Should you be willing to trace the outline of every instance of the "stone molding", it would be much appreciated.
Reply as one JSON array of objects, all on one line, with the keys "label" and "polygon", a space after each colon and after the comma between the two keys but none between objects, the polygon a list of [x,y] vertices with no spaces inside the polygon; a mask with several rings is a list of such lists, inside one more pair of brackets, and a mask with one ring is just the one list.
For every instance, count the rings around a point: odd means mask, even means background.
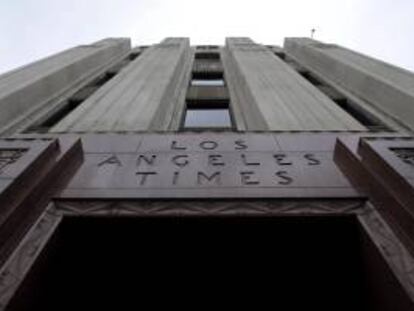
[{"label": "stone molding", "polygon": [[58,226],[62,218],[61,214],[56,211],[52,202],[25,236],[14,252],[0,270],[0,310],[4,309],[38,257],[52,235]]},{"label": "stone molding", "polygon": [[358,216],[359,222],[368,234],[395,275],[412,300],[414,302],[414,259],[409,252],[400,241],[386,222],[369,202],[366,207],[365,212]]},{"label": "stone molding", "polygon": [[361,213],[365,204],[363,200],[271,200],[216,200],[212,201],[204,200],[166,200],[114,201],[92,200],[88,201],[76,200],[64,200],[55,202],[56,208],[66,216],[179,216],[263,216],[286,215],[307,215],[348,214]]}]

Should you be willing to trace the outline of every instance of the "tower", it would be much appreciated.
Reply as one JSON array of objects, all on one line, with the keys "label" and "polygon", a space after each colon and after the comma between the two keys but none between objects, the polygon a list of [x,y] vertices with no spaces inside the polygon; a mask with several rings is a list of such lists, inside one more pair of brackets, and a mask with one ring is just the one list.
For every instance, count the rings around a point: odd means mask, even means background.
[{"label": "tower", "polygon": [[[0,242],[0,306],[11,309],[57,309],[63,303],[75,306],[86,301],[103,306],[109,301],[122,301],[128,282],[135,282],[135,290],[141,293],[140,300],[147,302],[156,287],[161,297],[179,297],[177,304],[188,302],[180,293],[176,279],[184,282],[183,290],[196,300],[211,302],[227,296],[228,302],[257,303],[260,294],[269,298],[261,301],[278,306],[289,304],[291,309],[309,306],[322,310],[412,310],[414,295],[413,193],[414,155],[414,74],[336,45],[323,43],[307,38],[286,38],[283,48],[258,44],[247,38],[227,38],[224,46],[191,46],[188,38],[168,38],[155,45],[131,48],[129,39],[109,38],[89,45],[79,46],[0,76]],[[206,282],[215,282],[217,293],[206,297]]]}]

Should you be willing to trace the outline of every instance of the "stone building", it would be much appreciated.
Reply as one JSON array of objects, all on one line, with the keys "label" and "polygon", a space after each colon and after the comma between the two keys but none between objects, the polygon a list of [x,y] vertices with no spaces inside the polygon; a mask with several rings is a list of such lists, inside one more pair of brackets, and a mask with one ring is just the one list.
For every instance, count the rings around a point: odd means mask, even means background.
[{"label": "stone building", "polygon": [[224,46],[191,46],[188,38],[167,38],[158,44],[132,48],[129,39],[110,38],[95,43],[76,47],[0,76],[0,308],[11,310],[48,310],[114,306],[118,309],[151,306],[185,307],[204,306],[248,306],[255,309],[270,307],[280,310],[414,310],[414,94],[414,74],[334,44],[326,44],[307,38],[286,38],[283,48],[258,44],[247,38],[227,38]]}]

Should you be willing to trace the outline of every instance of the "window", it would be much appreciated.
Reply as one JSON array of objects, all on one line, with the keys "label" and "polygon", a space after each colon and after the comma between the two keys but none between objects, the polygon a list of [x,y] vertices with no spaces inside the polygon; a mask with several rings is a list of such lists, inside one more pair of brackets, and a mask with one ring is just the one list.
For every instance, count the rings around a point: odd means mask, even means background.
[{"label": "window", "polygon": [[36,124],[28,128],[25,132],[47,133],[50,129],[63,119],[70,113],[78,107],[82,102],[82,101],[75,100],[69,99],[64,105],[54,112],[49,116],[42,122],[40,124]]},{"label": "window", "polygon": [[386,126],[370,113],[366,111],[351,100],[346,97],[340,92],[332,87],[327,85],[322,84],[317,86],[318,89],[327,96],[340,107],[344,110],[355,119],[364,126],[372,131],[391,131]]},{"label": "window", "polygon": [[222,80],[224,79],[222,71],[193,71],[192,74],[192,79],[201,80]]},{"label": "window", "polygon": [[280,51],[278,52],[274,52],[275,55],[283,60],[286,58],[286,54],[284,52]]},{"label": "window", "polygon": [[82,88],[68,99],[63,102],[56,110],[50,112],[48,116],[45,119],[38,121],[34,124],[28,127],[24,132],[27,133],[35,132],[36,133],[45,133],[47,132],[62,120],[79,106],[102,86],[115,76],[119,72],[120,68],[115,68],[118,66],[114,66]]},{"label": "window", "polygon": [[324,84],[321,81],[308,71],[304,72],[299,73],[312,84],[315,86],[319,86]]},{"label": "window", "polygon": [[391,131],[388,127],[370,113],[351,100],[350,100],[340,92],[334,88],[326,84],[310,72],[308,71],[302,71],[304,72],[299,72],[300,74],[323,93],[355,119],[364,126],[370,130],[379,132],[384,131]]},{"label": "window", "polygon": [[195,55],[191,80],[186,96],[186,105],[181,129],[202,130],[227,130],[232,129],[233,123],[229,103],[229,95],[225,82],[223,69],[220,58],[220,53],[214,50],[217,46],[198,46]]},{"label": "window", "polygon": [[361,108],[359,108],[356,104],[349,100],[345,98],[339,100],[334,100],[334,102],[365,127],[372,131],[390,131],[390,129],[369,113]]},{"label": "window", "polygon": [[219,60],[220,58],[220,54],[216,52],[199,52],[195,53],[195,59],[204,59]]},{"label": "window", "polygon": [[131,61],[135,60],[140,54],[140,52],[134,52],[128,55],[128,59]]},{"label": "window", "polygon": [[201,109],[187,108],[184,123],[184,128],[231,128],[231,120],[230,113],[228,108],[210,109]]},{"label": "window", "polygon": [[224,80],[222,79],[192,79],[190,84],[192,85],[190,86],[224,86]]},{"label": "window", "polygon": [[192,79],[190,85],[193,86],[223,86],[225,85],[223,72],[221,71],[193,71],[192,75]]},{"label": "window", "polygon": [[98,87],[102,86],[103,85],[111,79],[116,75],[116,72],[109,71],[107,72],[106,72],[102,75],[98,77],[98,78],[91,82],[91,85]]},{"label": "window", "polygon": [[183,129],[228,129],[232,128],[232,120],[229,107],[229,100],[214,100],[210,99],[204,100],[197,100],[187,100],[185,113],[183,125]]},{"label": "window", "polygon": [[214,50],[219,48],[219,46],[215,45],[203,45],[199,46],[196,46],[196,49],[199,50]]},{"label": "window", "polygon": [[223,68],[222,64],[220,60],[212,59],[196,59],[193,64],[193,71],[201,73],[217,73],[217,74],[222,76]]}]

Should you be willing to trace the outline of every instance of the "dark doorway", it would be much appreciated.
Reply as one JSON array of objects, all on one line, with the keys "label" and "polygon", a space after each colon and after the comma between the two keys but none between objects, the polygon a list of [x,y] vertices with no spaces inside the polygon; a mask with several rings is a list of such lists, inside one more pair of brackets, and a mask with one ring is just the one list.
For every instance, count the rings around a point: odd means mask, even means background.
[{"label": "dark doorway", "polygon": [[12,303],[15,308],[25,310],[99,309],[111,307],[117,310],[154,309],[161,307],[170,309],[229,308],[247,308],[251,310],[364,310],[364,279],[358,225],[353,217],[304,217],[242,218],[67,218],[63,222]]}]

